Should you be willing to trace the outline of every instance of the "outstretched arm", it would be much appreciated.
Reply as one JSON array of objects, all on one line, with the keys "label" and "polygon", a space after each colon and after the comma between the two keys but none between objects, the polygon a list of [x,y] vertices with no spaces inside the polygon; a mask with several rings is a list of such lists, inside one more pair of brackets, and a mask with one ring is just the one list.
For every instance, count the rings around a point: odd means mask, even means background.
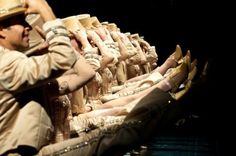
[{"label": "outstretched arm", "polygon": [[77,60],[72,69],[68,71],[63,75],[48,83],[50,89],[52,89],[52,93],[54,93],[54,95],[61,95],[69,93],[77,90],[81,88],[95,76],[95,72],[90,64],[86,62],[86,61],[82,55],[78,54],[79,55]]}]

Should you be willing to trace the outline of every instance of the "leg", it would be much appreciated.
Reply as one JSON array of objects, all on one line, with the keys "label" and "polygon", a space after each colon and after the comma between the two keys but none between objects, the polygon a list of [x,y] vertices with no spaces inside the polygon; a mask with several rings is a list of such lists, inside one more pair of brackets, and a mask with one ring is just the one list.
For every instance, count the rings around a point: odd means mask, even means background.
[{"label": "leg", "polygon": [[[63,156],[78,155],[84,155],[88,156],[97,155],[99,156],[104,155],[121,155],[147,140],[151,137],[158,127],[159,123],[163,125],[168,125],[170,122],[165,119],[164,116],[168,112],[170,104],[174,101],[169,94],[162,91],[158,89],[155,89],[149,94],[141,100],[129,114],[121,125],[115,125],[104,127],[104,129],[96,129],[88,133],[85,133],[80,137],[75,138],[64,141],[60,143],[45,146],[40,150],[38,154],[39,156],[46,155],[55,155],[59,154]],[[159,98],[155,98],[157,94]],[[143,129],[145,129],[145,133],[143,133]]]},{"label": "leg", "polygon": [[158,67],[152,71],[154,72],[156,71],[163,75],[166,73],[169,68],[172,68],[177,66],[178,65],[178,61],[182,58],[182,51],[180,46],[178,45],[177,45],[174,53],[169,56],[169,58],[167,58],[167,60],[159,67]]},{"label": "leg", "polygon": [[[149,93],[149,92],[155,88],[158,88],[164,91],[169,91],[176,92],[176,91],[181,83],[186,79],[188,72],[188,67],[189,57],[186,57],[186,58],[182,64],[172,71],[172,73],[168,75],[165,79],[162,80],[158,83],[157,84],[153,83],[145,83],[140,86],[137,87],[122,93],[119,93],[108,96],[107,97],[102,99],[104,101],[109,101],[100,106],[103,108],[108,106],[109,107],[113,106],[112,105],[116,106],[118,105],[119,106],[124,105],[134,100],[135,99],[142,97]],[[118,102],[114,102],[114,99],[118,100],[122,100]]]}]

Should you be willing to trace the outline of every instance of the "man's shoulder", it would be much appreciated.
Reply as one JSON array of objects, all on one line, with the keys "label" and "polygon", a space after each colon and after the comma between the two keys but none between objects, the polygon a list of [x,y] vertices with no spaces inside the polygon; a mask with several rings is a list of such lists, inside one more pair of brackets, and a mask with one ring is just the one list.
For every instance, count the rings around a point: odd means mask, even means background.
[{"label": "man's shoulder", "polygon": [[15,58],[24,57],[28,57],[26,55],[21,52],[13,50],[10,50],[6,48],[0,46],[0,53],[1,61],[3,61],[3,59],[8,58],[8,60],[10,60]]}]

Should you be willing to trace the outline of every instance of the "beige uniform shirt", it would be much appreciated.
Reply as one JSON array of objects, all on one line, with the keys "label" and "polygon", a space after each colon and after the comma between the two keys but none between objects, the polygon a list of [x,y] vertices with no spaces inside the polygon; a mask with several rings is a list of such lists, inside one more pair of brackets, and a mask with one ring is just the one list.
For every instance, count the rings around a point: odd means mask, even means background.
[{"label": "beige uniform shirt", "polygon": [[11,51],[0,46],[0,155],[10,149],[14,149],[21,145],[28,145],[38,149],[49,142],[52,126],[51,121],[47,113],[40,103],[35,100],[31,100],[26,103],[21,103],[17,98],[23,91],[38,85],[50,78],[51,73],[54,72],[70,69],[76,61],[76,57],[70,42],[70,40],[67,35],[65,27],[60,19],[55,19],[57,20],[47,22],[43,26],[43,28],[46,33],[46,39],[49,44],[49,53],[38,56],[27,57],[25,54],[17,51]]}]

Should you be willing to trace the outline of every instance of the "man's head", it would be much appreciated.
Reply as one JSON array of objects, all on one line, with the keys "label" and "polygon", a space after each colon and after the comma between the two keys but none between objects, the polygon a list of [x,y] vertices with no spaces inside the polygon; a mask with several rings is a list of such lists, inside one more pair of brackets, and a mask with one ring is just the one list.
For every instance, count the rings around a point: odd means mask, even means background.
[{"label": "man's head", "polygon": [[24,14],[26,9],[22,6],[22,4],[20,0],[0,0],[0,45],[6,48],[13,50],[21,50],[29,46],[29,41],[28,34],[29,36],[29,31],[31,28],[27,22],[25,20],[25,14]]}]

